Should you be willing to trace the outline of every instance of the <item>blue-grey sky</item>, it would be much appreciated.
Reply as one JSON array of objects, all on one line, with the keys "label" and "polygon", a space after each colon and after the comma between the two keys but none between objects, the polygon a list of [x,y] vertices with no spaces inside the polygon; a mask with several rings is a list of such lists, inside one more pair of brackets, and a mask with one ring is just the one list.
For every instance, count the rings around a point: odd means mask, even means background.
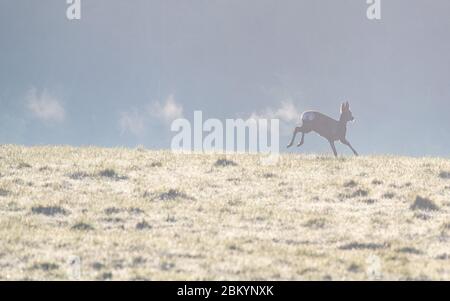
[{"label": "blue-grey sky", "polygon": [[[136,0],[81,0],[81,21],[69,21],[66,17],[66,0],[0,0],[0,144],[13,143],[29,145],[54,144],[85,145],[168,148],[171,140],[170,119],[183,116],[191,120],[194,110],[202,110],[205,118],[229,118],[271,115],[284,118],[281,140],[282,148],[290,139],[285,129],[296,123],[291,117],[305,110],[316,109],[337,118],[341,101],[348,100],[357,121],[349,126],[348,138],[361,154],[383,153],[422,156],[448,156],[450,147],[450,2],[446,0],[382,0],[382,20],[372,22],[366,18],[366,0]],[[310,133],[303,148],[294,151],[309,152],[330,152],[328,142]],[[338,146],[338,151],[349,153],[345,146]]]}]

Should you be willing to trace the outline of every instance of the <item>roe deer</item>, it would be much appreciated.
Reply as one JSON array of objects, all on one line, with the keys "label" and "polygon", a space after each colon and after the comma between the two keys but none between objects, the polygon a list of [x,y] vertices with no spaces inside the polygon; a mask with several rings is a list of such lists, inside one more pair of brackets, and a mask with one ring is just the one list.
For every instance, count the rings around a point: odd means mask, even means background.
[{"label": "roe deer", "polygon": [[355,120],[350,110],[349,103],[346,102],[341,104],[341,112],[339,121],[338,121],[319,112],[311,111],[304,112],[301,117],[302,125],[295,128],[291,141],[287,146],[289,149],[293,144],[297,133],[302,132],[302,137],[300,143],[296,146],[301,146],[304,142],[304,137],[306,133],[313,131],[317,133],[328,140],[335,156],[337,158],[337,153],[334,142],[338,140],[342,143],[350,147],[350,148],[357,157],[359,155],[356,151],[346,139],[347,122]]}]

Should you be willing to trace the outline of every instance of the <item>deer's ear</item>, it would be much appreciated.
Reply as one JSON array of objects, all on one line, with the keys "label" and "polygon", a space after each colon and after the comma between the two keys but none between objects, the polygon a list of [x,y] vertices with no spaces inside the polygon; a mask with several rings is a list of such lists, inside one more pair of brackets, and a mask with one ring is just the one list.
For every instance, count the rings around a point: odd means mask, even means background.
[{"label": "deer's ear", "polygon": [[347,104],[343,103],[341,105],[341,112],[344,112],[345,110],[346,105]]},{"label": "deer's ear", "polygon": [[348,110],[349,110],[349,104],[348,100],[345,104],[345,109]]}]

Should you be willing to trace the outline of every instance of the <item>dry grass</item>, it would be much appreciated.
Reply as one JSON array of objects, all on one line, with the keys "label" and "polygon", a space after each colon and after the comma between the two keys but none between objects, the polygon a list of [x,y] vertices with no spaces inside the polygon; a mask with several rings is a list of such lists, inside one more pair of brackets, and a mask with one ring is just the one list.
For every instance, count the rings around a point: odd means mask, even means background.
[{"label": "dry grass", "polygon": [[0,146],[0,279],[75,279],[79,276],[83,279],[219,280],[360,279],[450,279],[450,178],[450,160],[428,158],[420,159],[387,156],[334,159],[330,157],[307,155],[284,155],[277,166],[261,166],[258,155],[185,155],[162,151],[90,148]]}]

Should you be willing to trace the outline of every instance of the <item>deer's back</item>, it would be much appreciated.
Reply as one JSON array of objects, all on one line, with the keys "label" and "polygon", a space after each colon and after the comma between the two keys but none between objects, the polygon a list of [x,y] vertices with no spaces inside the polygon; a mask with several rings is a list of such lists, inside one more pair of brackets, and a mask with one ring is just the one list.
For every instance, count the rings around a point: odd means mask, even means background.
[{"label": "deer's back", "polygon": [[339,122],[336,120],[326,115],[316,111],[307,111],[302,114],[301,118],[303,125],[307,129],[313,131],[324,137],[328,139],[337,140],[339,139]]}]

